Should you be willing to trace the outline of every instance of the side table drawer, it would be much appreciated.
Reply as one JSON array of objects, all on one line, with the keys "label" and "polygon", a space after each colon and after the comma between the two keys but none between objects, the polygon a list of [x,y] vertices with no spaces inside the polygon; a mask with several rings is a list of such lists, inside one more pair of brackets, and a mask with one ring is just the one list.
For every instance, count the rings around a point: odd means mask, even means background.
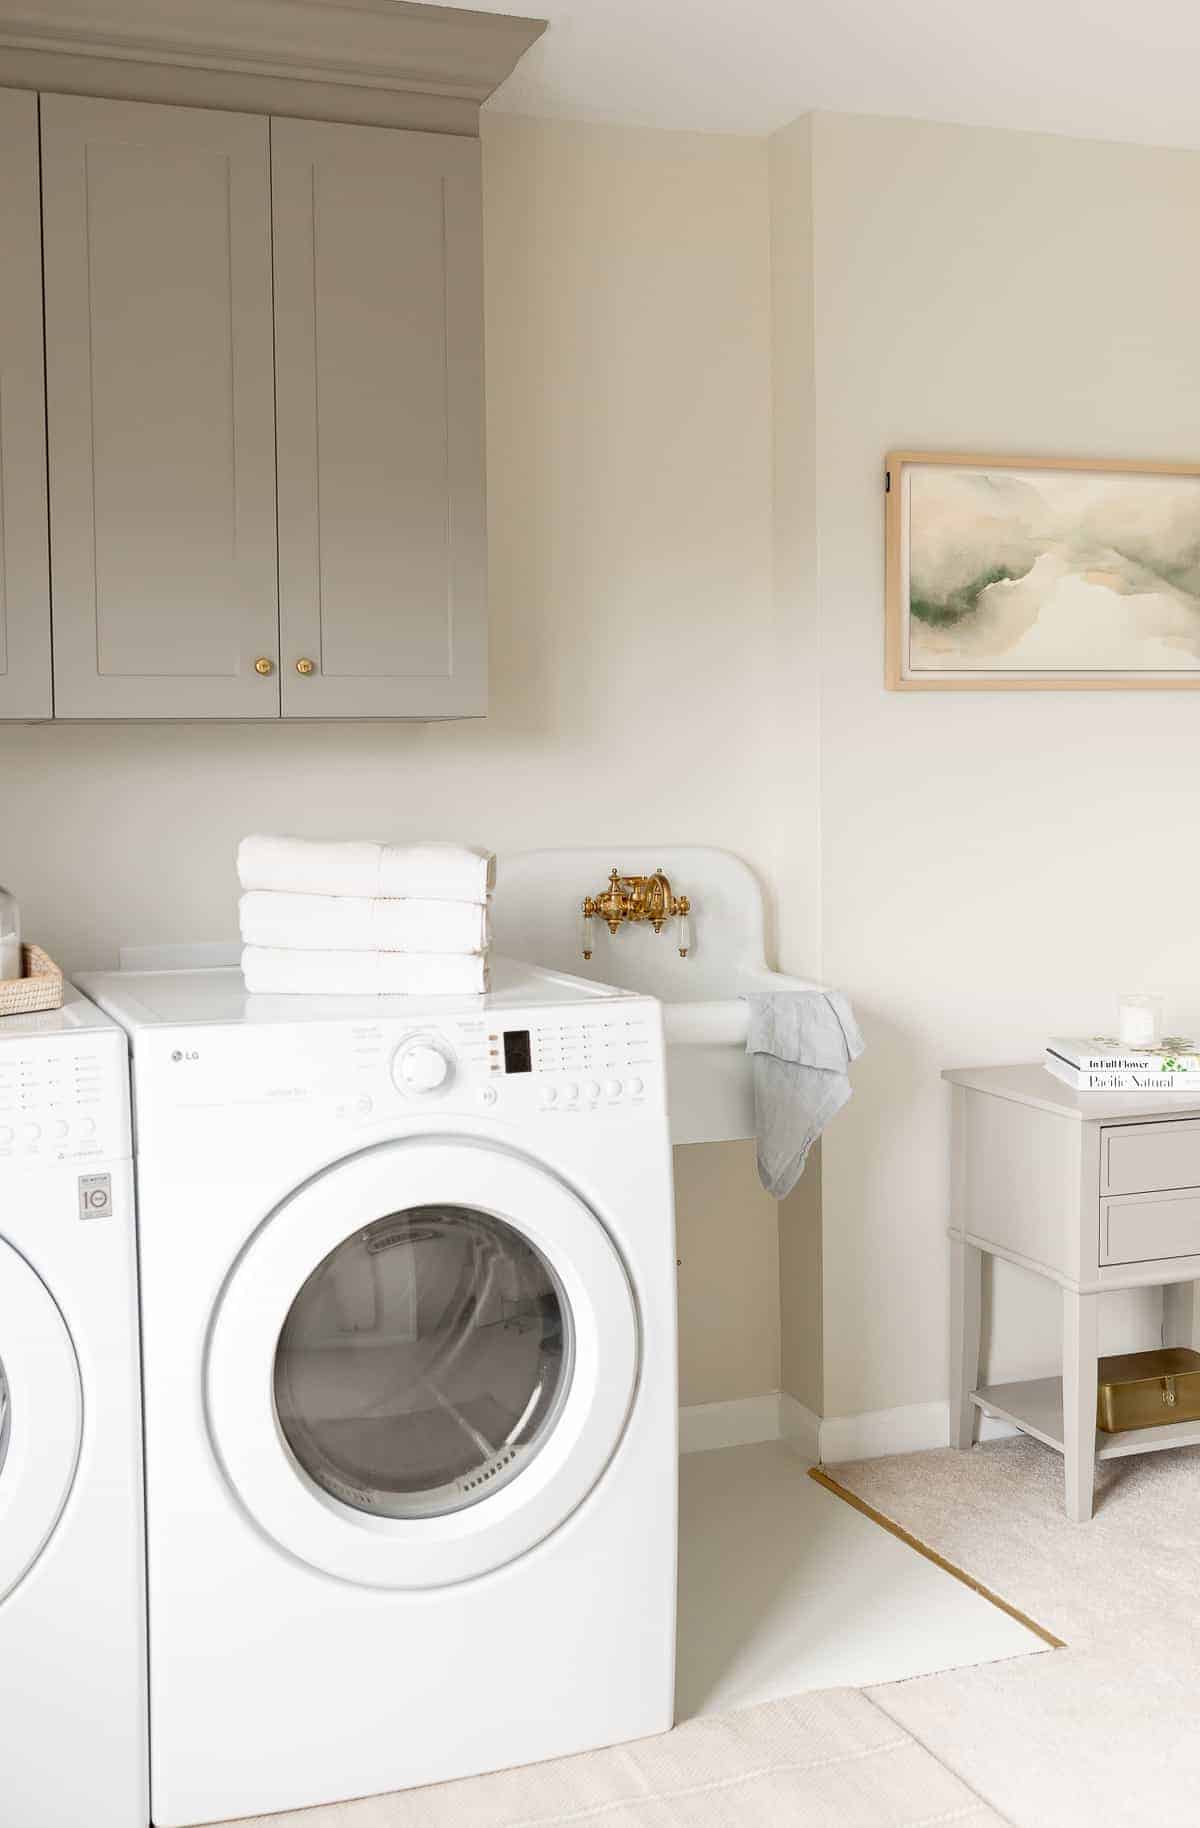
[{"label": "side table drawer", "polygon": [[1168,1194],[1103,1199],[1100,1204],[1100,1261],[1102,1265],[1130,1264],[1162,1259],[1200,1255],[1200,1189],[1194,1188]]},{"label": "side table drawer", "polygon": [[1120,1194],[1200,1187],[1200,1119],[1106,1127],[1101,1132],[1101,1194]]}]

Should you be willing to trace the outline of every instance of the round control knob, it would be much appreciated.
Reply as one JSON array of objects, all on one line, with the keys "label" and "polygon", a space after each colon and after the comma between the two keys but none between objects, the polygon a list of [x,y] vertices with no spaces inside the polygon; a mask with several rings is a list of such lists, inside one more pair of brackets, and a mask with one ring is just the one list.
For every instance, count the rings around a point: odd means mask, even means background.
[{"label": "round control knob", "polygon": [[641,1077],[635,1076],[629,1080],[628,1085],[630,1093],[636,1097],[642,1094],[644,1090],[644,1083]]},{"label": "round control knob", "polygon": [[80,1134],[85,1137],[93,1137],[96,1133],[97,1128],[96,1119],[89,1117],[84,1117],[80,1122],[79,1126]]},{"label": "round control knob", "polygon": [[60,1119],[55,1122],[53,1128],[53,1135],[56,1140],[65,1140],[69,1135],[69,1125],[67,1121]]},{"label": "round control knob", "polygon": [[563,1087],[563,1092],[565,1099],[569,1102],[575,1101],[578,1097],[579,1089],[577,1084],[569,1083]]},{"label": "round control knob", "polygon": [[558,1096],[557,1089],[550,1084],[542,1088],[540,1094],[540,1104],[547,1109],[555,1104]]},{"label": "round control knob", "polygon": [[445,1083],[451,1071],[451,1062],[440,1048],[428,1042],[415,1041],[399,1049],[393,1063],[393,1079],[401,1090],[421,1094],[433,1092]]},{"label": "round control knob", "polygon": [[35,1143],[40,1139],[42,1132],[41,1125],[36,1122],[28,1122],[23,1125],[23,1138],[30,1143]]},{"label": "round control knob", "polygon": [[586,1097],[590,1100],[594,1100],[598,1098],[600,1094],[600,1086],[595,1080],[587,1083],[584,1089]]},{"label": "round control knob", "polygon": [[488,1085],[480,1089],[479,1096],[480,1103],[486,1107],[492,1107],[497,1103],[498,1097],[497,1089],[493,1086]]},{"label": "round control knob", "polygon": [[608,1097],[613,1099],[617,1098],[621,1095],[623,1088],[622,1084],[619,1080],[611,1079],[606,1082],[604,1089]]}]

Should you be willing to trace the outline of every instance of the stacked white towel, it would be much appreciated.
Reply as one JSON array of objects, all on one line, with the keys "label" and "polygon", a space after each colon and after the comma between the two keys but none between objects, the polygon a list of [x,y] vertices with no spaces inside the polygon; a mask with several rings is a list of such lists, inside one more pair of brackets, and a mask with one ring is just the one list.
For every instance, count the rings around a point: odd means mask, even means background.
[{"label": "stacked white towel", "polygon": [[489,899],[496,872],[492,853],[448,843],[393,845],[370,842],[331,842],[255,835],[241,841],[237,868],[244,893],[239,904],[245,981],[249,991],[279,994],[409,995],[476,995],[488,989]]}]

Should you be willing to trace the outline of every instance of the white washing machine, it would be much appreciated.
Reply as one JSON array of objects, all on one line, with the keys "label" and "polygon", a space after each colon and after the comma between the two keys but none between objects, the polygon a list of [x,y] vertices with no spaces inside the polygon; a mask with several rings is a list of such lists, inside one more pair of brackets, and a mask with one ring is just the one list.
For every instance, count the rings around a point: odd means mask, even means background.
[{"label": "white washing machine", "polygon": [[61,1011],[0,1019],[0,1821],[10,1828],[142,1828],[148,1821],[146,1646],[135,1235],[126,1038],[119,1027],[71,989]]},{"label": "white washing machine", "polygon": [[84,982],[132,1035],[144,1314],[153,1820],[162,1828],[256,1814],[453,1778],[659,1732],[672,1723],[676,1569],[676,1358],[673,1202],[660,1011],[654,1000],[499,961],[490,996],[426,1000],[248,997],[238,971],[115,973]]}]

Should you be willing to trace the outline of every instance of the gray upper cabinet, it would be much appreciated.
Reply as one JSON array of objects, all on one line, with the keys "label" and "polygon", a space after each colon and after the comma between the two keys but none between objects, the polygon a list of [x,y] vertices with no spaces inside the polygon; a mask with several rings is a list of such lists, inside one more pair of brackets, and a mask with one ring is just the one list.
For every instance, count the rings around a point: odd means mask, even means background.
[{"label": "gray upper cabinet", "polygon": [[0,90],[0,718],[89,720],[439,718],[483,715],[487,688],[480,173],[478,140],[451,134],[288,119],[138,100]]},{"label": "gray upper cabinet", "polygon": [[284,717],[447,717],[481,715],[486,709],[487,670],[484,493],[480,178],[478,141],[444,135],[292,120],[273,120],[272,140],[282,708]]},{"label": "gray upper cabinet", "polygon": [[46,447],[43,365],[37,97],[29,92],[0,90],[0,719],[39,719],[51,716],[51,662],[46,492]]},{"label": "gray upper cabinet", "polygon": [[57,718],[226,718],[278,716],[278,699],[268,122],[262,118],[212,111],[51,94],[42,98],[42,166],[55,697]]}]

